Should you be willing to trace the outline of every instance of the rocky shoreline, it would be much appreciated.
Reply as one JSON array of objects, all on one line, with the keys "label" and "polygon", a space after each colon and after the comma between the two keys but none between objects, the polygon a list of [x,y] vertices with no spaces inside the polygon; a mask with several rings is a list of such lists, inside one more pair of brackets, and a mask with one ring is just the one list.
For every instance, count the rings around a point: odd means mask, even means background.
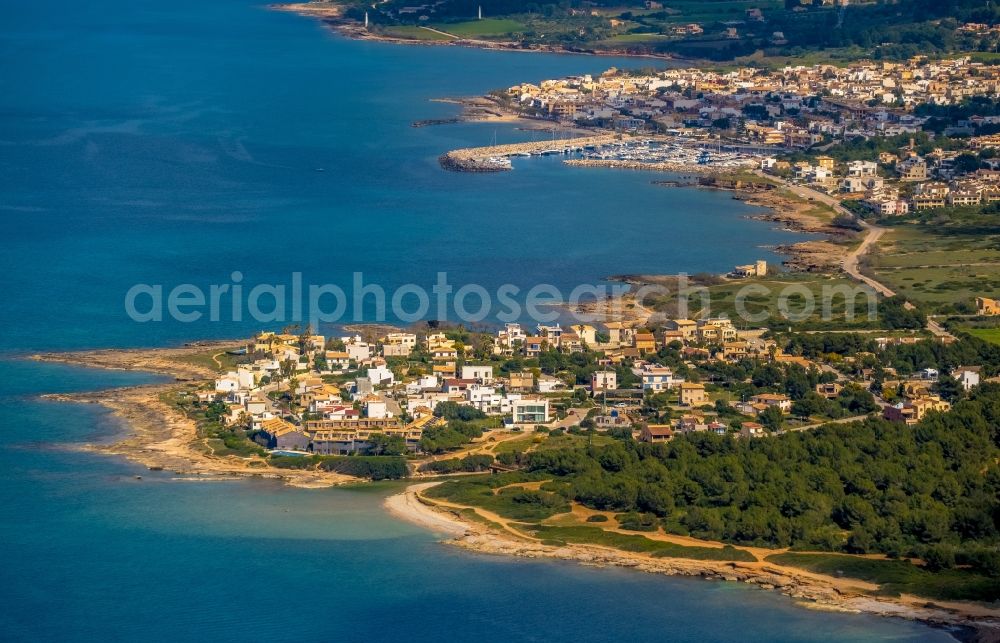
[{"label": "rocky shoreline", "polygon": [[809,206],[782,195],[779,189],[769,183],[753,183],[737,179],[726,179],[735,168],[723,168],[711,166],[694,166],[677,163],[592,159],[568,159],[563,162],[571,167],[593,167],[675,173],[697,180],[653,182],[664,187],[695,187],[731,191],[736,199],[753,206],[766,208],[766,212],[749,215],[750,219],[781,224],[788,231],[822,235],[826,238],[776,246],[773,251],[789,257],[782,263],[793,272],[835,272],[848,251],[831,240],[845,238],[850,232],[808,214]]},{"label": "rocky shoreline", "polygon": [[762,191],[715,186],[719,189],[732,189],[735,193],[734,197],[749,205],[766,208],[765,212],[749,216],[753,220],[779,223],[787,230],[809,234],[822,235],[823,239],[811,240],[777,246],[773,251],[789,257],[782,263],[793,272],[808,272],[831,273],[840,271],[841,264],[848,252],[848,248],[839,243],[853,236],[853,231],[837,227],[810,214],[810,206],[786,197],[777,189]]},{"label": "rocky shoreline", "polygon": [[449,153],[441,155],[438,159],[439,163],[442,168],[449,171],[469,173],[491,173],[509,171],[512,169],[510,165],[503,165],[483,159],[473,158],[459,158]]},{"label": "rocky shoreline", "polygon": [[[835,226],[810,213],[812,206],[793,199],[783,194],[780,188],[764,181],[757,183],[752,180],[728,179],[725,171],[706,172],[697,182],[689,185],[700,188],[731,191],[735,199],[752,206],[764,208],[764,212],[748,215],[749,219],[780,224],[787,231],[818,235],[824,238],[776,246],[773,251],[787,257],[783,262],[786,268],[794,272],[834,273],[840,270],[840,265],[849,250],[837,242],[849,239],[853,232]],[[687,185],[669,184],[669,187],[686,187]]]},{"label": "rocky shoreline", "polygon": [[[101,405],[124,425],[124,433],[109,444],[98,443],[81,445],[82,450],[123,457],[154,471],[170,471],[193,480],[210,480],[249,478],[281,480],[294,487],[316,488],[361,482],[361,479],[333,472],[276,468],[260,459],[216,455],[199,443],[197,424],[162,399],[179,385],[166,383],[69,394],[49,394],[41,397],[50,401]],[[172,377],[178,382],[204,381],[216,375],[210,368],[184,362],[193,353],[204,353],[206,348],[223,350],[234,347],[232,342],[211,342],[176,348],[141,350],[104,350],[34,355],[32,360],[102,369],[150,372]]]},{"label": "rocky shoreline", "polygon": [[897,598],[873,595],[874,586],[861,580],[838,579],[765,562],[757,563],[726,562],[673,558],[660,558],[593,545],[572,544],[560,546],[519,539],[510,534],[464,518],[456,511],[439,506],[419,493],[437,482],[409,486],[404,493],[389,497],[385,503],[387,510],[395,516],[448,536],[446,544],[483,554],[567,561],[595,567],[621,567],[643,572],[749,584],[786,595],[804,607],[844,612],[903,618],[947,629],[961,641],[1000,641],[1000,612],[971,603],[931,603],[921,598],[905,595]]},{"label": "rocky shoreline", "polygon": [[60,363],[109,370],[139,371],[169,376],[179,381],[206,379],[214,377],[216,372],[209,368],[187,359],[214,350],[220,353],[241,347],[243,342],[236,340],[221,340],[217,341],[192,342],[179,347],[154,349],[100,349],[65,352],[35,354],[28,357],[33,361]]}]

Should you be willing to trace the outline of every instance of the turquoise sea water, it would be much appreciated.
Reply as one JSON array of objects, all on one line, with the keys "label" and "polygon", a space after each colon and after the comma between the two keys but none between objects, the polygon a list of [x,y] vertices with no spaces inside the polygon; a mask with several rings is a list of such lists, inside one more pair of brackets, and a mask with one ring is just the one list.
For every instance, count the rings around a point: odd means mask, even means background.
[{"label": "turquoise sea water", "polygon": [[0,570],[0,632],[4,640],[155,641],[202,640],[337,641],[694,641],[947,641],[947,634],[915,624],[872,617],[830,614],[798,608],[782,596],[739,585],[660,577],[626,571],[472,555],[437,544],[435,535],[391,518],[380,509],[381,498],[399,488],[392,485],[330,490],[297,490],[266,481],[190,482],[146,470],[124,461],[75,451],[72,444],[110,439],[116,429],[96,407],[74,407],[33,399],[35,391],[67,391],[151,381],[151,377],[9,362],[0,365],[0,379],[8,384],[0,396],[4,441],[0,451]]},{"label": "turquoise sea water", "polygon": [[[280,281],[294,270],[317,282],[339,282],[356,269],[389,288],[408,282],[429,283],[440,269],[462,283],[530,285],[542,280],[564,287],[625,272],[718,270],[766,254],[756,246],[790,241],[791,236],[741,218],[748,210],[722,194],[657,188],[641,173],[568,170],[552,159],[522,163],[511,173],[487,176],[445,174],[435,160],[446,149],[532,136],[506,127],[475,125],[411,128],[411,120],[452,116],[454,109],[429,98],[474,94],[528,80],[646,62],[358,43],[335,38],[311,20],[268,11],[248,0],[98,1],[0,5],[0,218],[4,225],[0,351],[8,355],[46,349],[167,344],[204,337],[229,337],[253,331],[252,323],[135,324],[122,311],[123,294],[135,282],[221,284],[237,269],[251,282]],[[5,640],[588,641],[700,641],[757,639],[780,641],[946,640],[946,634],[911,623],[805,611],[780,596],[733,585],[472,555],[438,545],[435,535],[389,518],[379,507],[392,486],[306,491],[258,481],[194,483],[72,448],[80,443],[110,440],[122,429],[100,408],[39,400],[40,393],[83,390],[157,381],[153,376],[87,370],[0,360],[0,637]]]}]

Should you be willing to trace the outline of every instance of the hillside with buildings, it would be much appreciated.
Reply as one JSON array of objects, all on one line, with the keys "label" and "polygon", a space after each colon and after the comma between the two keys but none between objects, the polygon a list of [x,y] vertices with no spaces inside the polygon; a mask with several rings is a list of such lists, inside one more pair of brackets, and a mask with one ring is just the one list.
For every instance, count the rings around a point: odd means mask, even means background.
[{"label": "hillside with buildings", "polygon": [[[968,422],[975,414],[994,414],[1000,376],[1000,348],[968,335],[948,344],[920,332],[873,335],[838,333],[806,334],[741,329],[726,318],[700,318],[645,326],[617,323],[523,326],[511,323],[490,334],[462,329],[398,331],[364,339],[359,335],[329,338],[313,334],[262,333],[230,356],[215,380],[187,387],[176,399],[205,413],[202,428],[224,444],[217,455],[263,458],[275,467],[352,470],[341,463],[365,463],[372,477],[415,477],[492,470],[503,492],[479,502],[482,478],[450,483],[428,494],[430,502],[445,501],[518,521],[512,528],[523,535],[588,544],[613,523],[618,533],[665,533],[744,546],[793,568],[825,565],[823,557],[788,558],[783,548],[890,556],[864,573],[867,579],[919,595],[941,599],[985,599],[995,591],[997,533],[988,517],[995,507],[994,475],[970,475],[971,469],[995,470],[999,438],[989,421]],[[554,520],[572,505],[612,522]],[[955,448],[928,459],[921,442],[943,440]],[[892,459],[909,450],[924,464],[905,471]],[[790,478],[785,483],[759,469],[765,461]],[[738,476],[733,484],[716,485],[718,475]],[[835,453],[836,467],[817,452]],[[916,576],[898,577],[900,563]],[[740,549],[726,556],[741,561]]]},{"label": "hillside with buildings", "polygon": [[841,0],[636,0],[609,2],[602,0],[576,0],[560,3],[531,3],[512,0],[439,0],[423,3],[401,0],[389,0],[374,5],[354,0],[321,0],[286,6],[322,18],[347,33],[360,37],[440,44],[672,56],[720,61],[746,57],[778,59],[808,54],[831,60],[848,60],[869,55],[896,61],[920,53],[946,54],[960,51],[995,52],[1000,39],[996,26],[1000,19],[997,7],[973,0],[903,0],[896,2]]}]

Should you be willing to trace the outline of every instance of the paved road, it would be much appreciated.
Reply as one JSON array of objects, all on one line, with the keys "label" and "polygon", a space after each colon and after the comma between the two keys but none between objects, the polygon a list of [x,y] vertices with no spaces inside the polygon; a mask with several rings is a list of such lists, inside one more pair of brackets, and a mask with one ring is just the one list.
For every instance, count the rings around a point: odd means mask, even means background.
[{"label": "paved road", "polygon": [[863,420],[869,417],[868,415],[861,415],[847,418],[825,421],[825,422],[782,430],[777,432],[776,435],[782,435],[787,433],[807,431],[831,424],[844,424]]},{"label": "paved road", "polygon": [[848,381],[848,378],[842,373],[830,365],[825,363],[820,363],[819,367],[821,371],[833,374],[836,378],[838,382]]},{"label": "paved road", "polygon": [[421,26],[421,28],[430,32],[445,36],[449,38],[457,40],[461,39],[460,37],[450,33],[433,28],[425,26]]},{"label": "paved road", "polygon": [[[850,277],[867,285],[885,297],[891,297],[896,295],[895,291],[877,280],[861,273],[859,266],[860,257],[866,254],[879,241],[886,231],[885,228],[869,223],[859,218],[842,206],[838,200],[826,194],[805,186],[797,185],[780,178],[758,172],[759,175],[778,182],[800,197],[826,204],[833,208],[836,213],[854,218],[866,233],[862,243],[845,257],[842,266],[844,272]],[[956,337],[948,332],[935,320],[928,318],[926,328],[930,332],[937,338],[943,341],[955,341]],[[908,301],[903,305],[911,311],[915,306]]]},{"label": "paved road", "polygon": [[589,409],[583,408],[572,408],[568,410],[566,418],[557,421],[552,424],[550,428],[567,428],[578,425],[581,421],[585,419]]},{"label": "paved road", "polygon": [[860,225],[866,230],[866,235],[862,243],[845,257],[843,264],[843,271],[854,279],[863,282],[880,294],[887,297],[895,296],[895,292],[884,284],[866,275],[862,274],[859,268],[859,258],[865,254],[878,242],[885,232],[884,228],[859,220]]},{"label": "paved road", "polygon": [[869,286],[882,295],[888,297],[894,296],[895,292],[884,284],[861,273],[858,267],[860,257],[867,253],[879,240],[885,232],[885,228],[871,224],[860,219],[841,205],[837,199],[811,188],[795,184],[783,179],[760,173],[760,175],[779,182],[799,197],[828,205],[838,214],[853,218],[861,225],[866,234],[861,244],[856,248],[846,255],[842,265],[844,272],[852,278]]}]

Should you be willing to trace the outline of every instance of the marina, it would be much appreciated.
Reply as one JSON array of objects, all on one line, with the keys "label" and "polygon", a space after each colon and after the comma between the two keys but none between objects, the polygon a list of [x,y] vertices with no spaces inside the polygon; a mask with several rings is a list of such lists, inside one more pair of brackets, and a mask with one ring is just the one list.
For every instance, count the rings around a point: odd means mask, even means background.
[{"label": "marina", "polygon": [[638,137],[614,134],[607,135],[454,150],[440,157],[441,166],[449,170],[469,172],[495,172],[513,170],[512,159],[545,156],[568,156],[567,164],[583,166],[630,167],[666,170],[682,169],[706,171],[744,169],[757,166],[761,157],[750,152],[727,148],[721,145],[710,148],[704,144],[698,145],[680,141],[674,137]]},{"label": "marina", "polygon": [[578,160],[632,162],[647,164],[675,164],[687,167],[694,165],[725,169],[745,168],[757,165],[759,157],[752,154],[741,152],[693,147],[669,139],[665,141],[661,140],[646,139],[633,143],[625,142],[620,145],[610,145],[594,150],[584,150]]}]

